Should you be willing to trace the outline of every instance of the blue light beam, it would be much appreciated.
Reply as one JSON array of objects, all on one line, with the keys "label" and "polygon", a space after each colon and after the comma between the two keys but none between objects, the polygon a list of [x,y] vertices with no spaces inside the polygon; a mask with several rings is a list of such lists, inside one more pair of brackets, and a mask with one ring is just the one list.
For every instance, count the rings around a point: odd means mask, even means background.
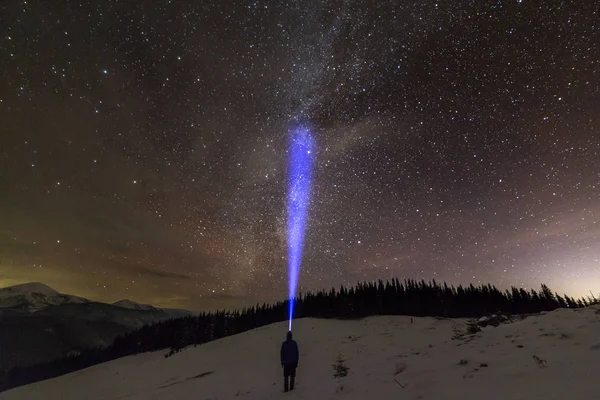
[{"label": "blue light beam", "polygon": [[287,224],[288,258],[289,304],[289,330],[291,330],[298,279],[302,257],[306,221],[310,197],[312,165],[314,142],[309,129],[304,126],[297,126],[291,132],[291,138],[289,158],[288,183],[288,203]]}]

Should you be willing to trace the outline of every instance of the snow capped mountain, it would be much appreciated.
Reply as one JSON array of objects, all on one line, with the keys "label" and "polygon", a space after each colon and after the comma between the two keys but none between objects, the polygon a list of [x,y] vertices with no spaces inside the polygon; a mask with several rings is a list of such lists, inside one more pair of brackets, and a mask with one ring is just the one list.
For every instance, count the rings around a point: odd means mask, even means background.
[{"label": "snow capped mountain", "polygon": [[3,294],[10,293],[39,293],[48,296],[54,296],[59,294],[57,291],[46,285],[38,282],[31,282],[29,283],[21,284],[13,286],[0,289],[0,298],[3,297]]},{"label": "snow capped mountain", "polygon": [[[0,288],[0,308],[8,308],[32,312],[42,310],[50,306],[69,304],[87,304],[93,302],[81,297],[60,293],[47,285],[37,282],[33,282],[4,288]],[[191,313],[185,310],[181,310],[161,309],[148,304],[142,304],[128,299],[124,299],[111,304],[114,306],[131,310],[163,312],[170,315],[177,316],[183,316]]]},{"label": "snow capped mountain", "polygon": [[89,303],[89,300],[76,296],[68,295],[60,293],[48,286],[38,282],[33,282],[4,288],[0,289],[0,308],[13,308],[32,312],[44,309],[50,306],[66,304],[80,304]]},{"label": "snow capped mountain", "polygon": [[147,304],[141,304],[128,299],[123,299],[112,304],[115,306],[117,306],[130,309],[137,310],[147,310],[158,311],[158,309],[157,308]]}]

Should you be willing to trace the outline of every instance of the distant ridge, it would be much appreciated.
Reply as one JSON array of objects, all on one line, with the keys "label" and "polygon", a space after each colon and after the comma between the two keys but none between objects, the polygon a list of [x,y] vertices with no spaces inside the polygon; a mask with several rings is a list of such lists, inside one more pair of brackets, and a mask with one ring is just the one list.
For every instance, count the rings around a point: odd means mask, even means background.
[{"label": "distant ridge", "polygon": [[[82,297],[71,295],[61,293],[47,285],[39,282],[31,282],[3,288],[0,288],[0,309],[7,308],[33,312],[41,310],[51,306],[67,304],[78,304],[95,303],[92,301]],[[180,315],[188,314],[191,312],[184,310],[179,310],[163,309],[147,304],[139,303],[129,299],[124,299],[113,303],[111,305],[132,310],[153,311],[163,311],[169,313]]]},{"label": "distant ridge", "polygon": [[148,304],[141,304],[128,299],[124,299],[113,303],[113,305],[125,308],[139,310],[158,310],[158,308]]}]

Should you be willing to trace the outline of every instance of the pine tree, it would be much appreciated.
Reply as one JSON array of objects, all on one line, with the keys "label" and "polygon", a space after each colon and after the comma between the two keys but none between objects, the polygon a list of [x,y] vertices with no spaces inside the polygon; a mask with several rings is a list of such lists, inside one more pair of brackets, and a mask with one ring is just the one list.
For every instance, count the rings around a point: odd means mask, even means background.
[{"label": "pine tree", "polygon": [[335,378],[339,378],[344,377],[348,375],[349,369],[345,364],[345,360],[340,352],[338,355],[335,362],[332,366],[332,367],[334,371],[334,376]]}]

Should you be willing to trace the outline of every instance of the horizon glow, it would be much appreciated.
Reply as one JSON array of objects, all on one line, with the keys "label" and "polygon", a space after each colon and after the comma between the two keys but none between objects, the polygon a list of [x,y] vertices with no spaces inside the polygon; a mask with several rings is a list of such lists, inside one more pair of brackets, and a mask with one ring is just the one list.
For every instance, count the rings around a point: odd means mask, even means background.
[{"label": "horizon glow", "polygon": [[301,264],[307,213],[310,200],[310,193],[314,142],[309,128],[303,125],[292,128],[289,157],[288,174],[287,228],[288,260],[289,302],[289,330],[291,330],[298,279]]}]

